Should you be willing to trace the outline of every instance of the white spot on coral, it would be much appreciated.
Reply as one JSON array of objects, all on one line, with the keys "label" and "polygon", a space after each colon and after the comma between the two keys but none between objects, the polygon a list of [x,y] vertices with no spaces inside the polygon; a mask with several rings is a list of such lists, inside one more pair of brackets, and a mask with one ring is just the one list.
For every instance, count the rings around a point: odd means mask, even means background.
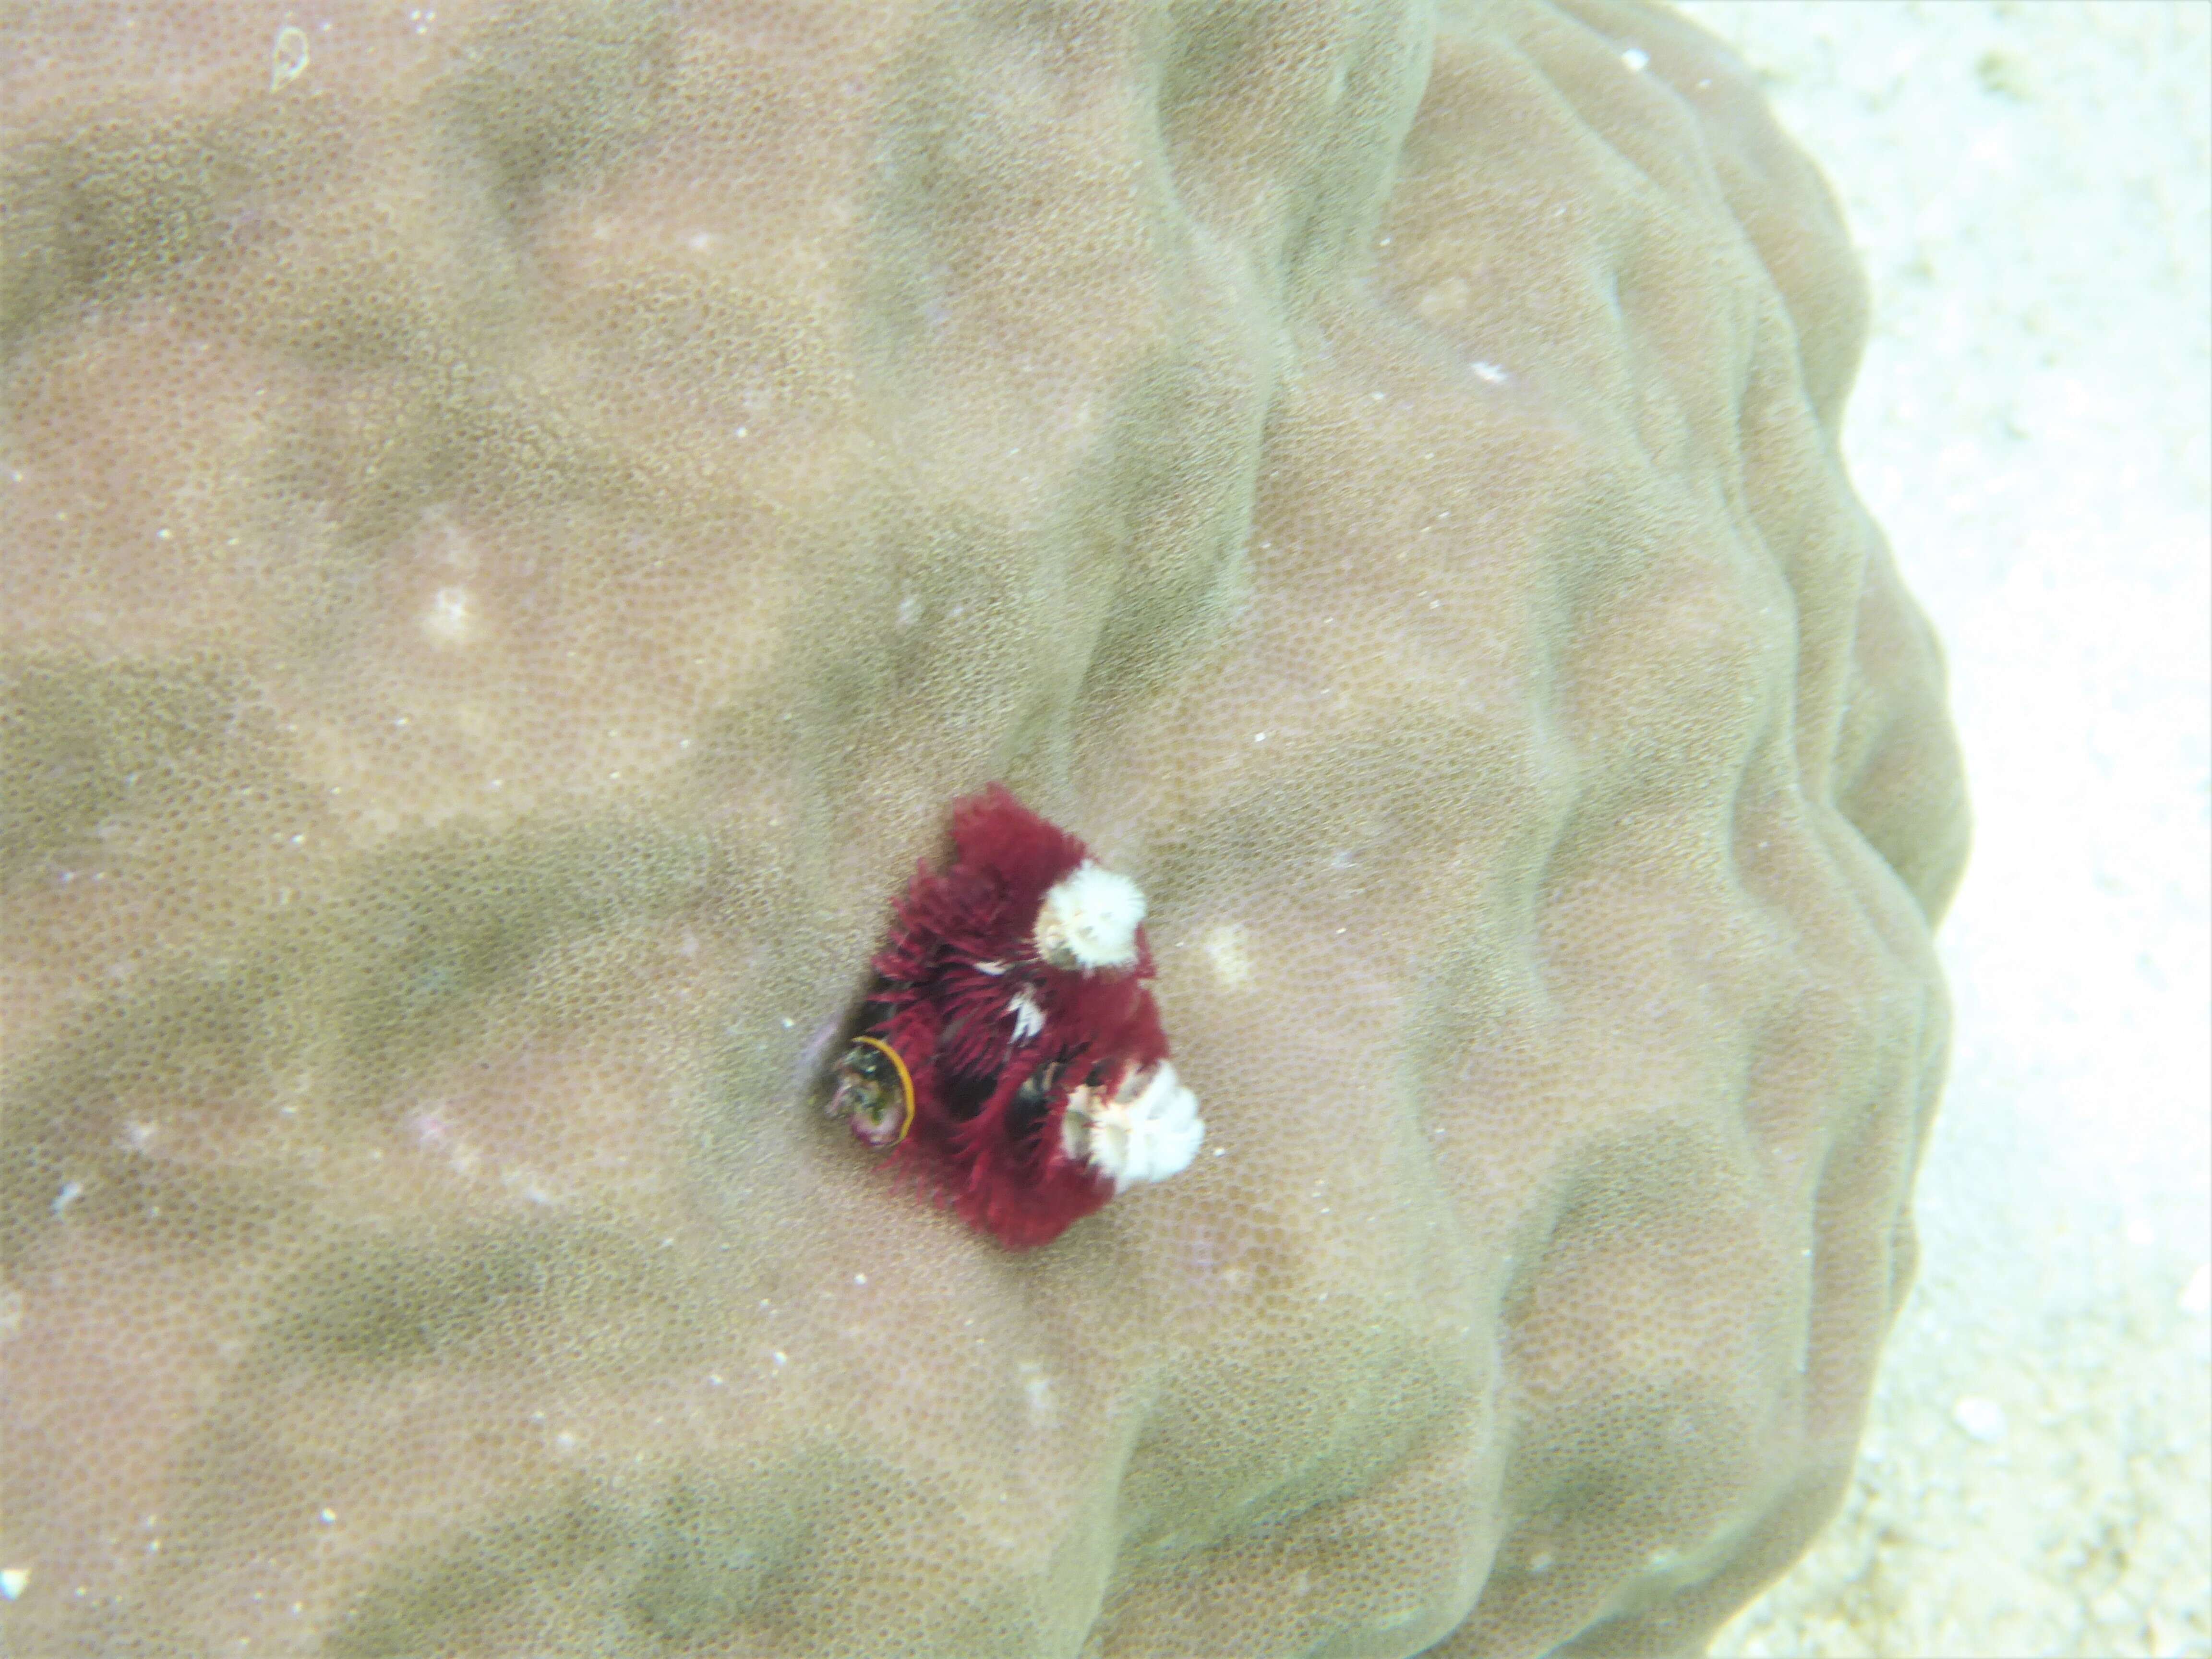
[{"label": "white spot on coral", "polygon": [[1001,962],[993,961],[979,961],[975,965],[977,970],[984,974],[994,976],[1003,975],[1006,970],[1006,964]]},{"label": "white spot on coral", "polygon": [[1015,1026],[1013,1040],[1017,1042],[1027,1042],[1043,1030],[1046,1022],[1044,1014],[1030,988],[1024,987],[1006,1005],[1014,1016]]},{"label": "white spot on coral", "polygon": [[1034,934],[1038,952],[1055,966],[1086,969],[1128,967],[1137,961],[1135,934],[1146,913],[1144,895],[1133,882],[1088,860],[1048,890],[1042,902]]},{"label": "white spot on coral", "polygon": [[1180,1083],[1171,1062],[1163,1061],[1148,1071],[1125,1075],[1111,1100],[1086,1085],[1071,1093],[1062,1126],[1063,1148],[1071,1158],[1085,1160],[1115,1181],[1116,1194],[1139,1184],[1164,1180],[1188,1167],[1203,1140],[1205,1131],[1193,1092]]},{"label": "white spot on coral", "polygon": [[70,1181],[64,1184],[50,1206],[52,1215],[58,1217],[82,1196],[83,1190],[80,1182]]},{"label": "white spot on coral", "polygon": [[1648,66],[1650,60],[1648,53],[1640,48],[1632,46],[1620,53],[1621,61],[1632,72],[1641,72]]},{"label": "white spot on coral", "polygon": [[1030,1412],[1036,1419],[1048,1420],[1056,1414],[1051,1380],[1042,1363],[1031,1360],[1020,1362],[1015,1368]]},{"label": "white spot on coral", "polygon": [[2212,1315],[2212,1263],[2199,1263],[2179,1297],[2177,1304],[2182,1314],[2202,1320]]},{"label": "white spot on coral", "polygon": [[1498,363],[1482,360],[1470,362],[1468,367],[1477,378],[1489,384],[1503,384],[1508,378],[1507,372]]},{"label": "white spot on coral", "polygon": [[1960,1397],[1954,1404],[1953,1417],[1955,1425],[1972,1439],[1984,1444],[1995,1443],[2003,1439],[2008,1431],[2007,1415],[2000,1404],[1985,1397],[1968,1395]]},{"label": "white spot on coral", "polygon": [[1239,988],[1248,984],[1253,977],[1253,968],[1248,948],[1246,929],[1240,924],[1227,924],[1210,929],[1200,941],[1209,961],[1217,983],[1226,988]]},{"label": "white spot on coral", "polygon": [[33,1571],[29,1567],[11,1567],[0,1570],[0,1597],[10,1602],[16,1601],[27,1587]]},{"label": "white spot on coral", "polygon": [[558,1195],[538,1172],[527,1166],[518,1164],[501,1169],[500,1175],[501,1184],[507,1190],[534,1206],[552,1206],[559,1201]]},{"label": "white spot on coral", "polygon": [[337,1517],[334,1511],[326,1506],[319,1510],[319,1517],[322,1524],[328,1526],[336,1524]]},{"label": "white spot on coral", "polygon": [[902,599],[896,614],[896,626],[902,629],[910,629],[920,620],[923,608],[923,603],[919,595],[908,594]]},{"label": "white spot on coral", "polygon": [[436,644],[450,646],[466,643],[478,633],[477,620],[468,592],[462,587],[450,586],[439,589],[419,621],[423,633]]},{"label": "white spot on coral", "polygon": [[305,71],[309,63],[309,42],[304,32],[295,26],[287,25],[276,31],[272,48],[272,77],[270,89],[272,94]]}]

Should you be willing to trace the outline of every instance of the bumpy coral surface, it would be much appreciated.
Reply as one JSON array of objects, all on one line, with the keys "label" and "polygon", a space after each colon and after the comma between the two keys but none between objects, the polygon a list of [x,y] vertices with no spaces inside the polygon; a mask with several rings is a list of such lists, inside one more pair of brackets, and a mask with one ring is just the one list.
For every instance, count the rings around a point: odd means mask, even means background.
[{"label": "bumpy coral surface", "polygon": [[[5,732],[4,1641],[21,1654],[1411,1655],[1686,1651],[1802,1547],[1844,1481],[1877,1349],[1911,1271],[1908,1187],[1942,1065],[1945,1010],[1929,937],[1963,857],[1964,809],[1935,653],[1835,451],[1864,304],[1831,202],[1725,53],[1667,15],[1604,3],[1187,5],[333,6],[293,15],[179,3],[15,9],[7,49]],[[1209,1127],[1196,1164],[1018,1255],[904,1194],[821,1105],[890,909],[956,797],[999,776],[1145,889],[1161,1011]]]}]

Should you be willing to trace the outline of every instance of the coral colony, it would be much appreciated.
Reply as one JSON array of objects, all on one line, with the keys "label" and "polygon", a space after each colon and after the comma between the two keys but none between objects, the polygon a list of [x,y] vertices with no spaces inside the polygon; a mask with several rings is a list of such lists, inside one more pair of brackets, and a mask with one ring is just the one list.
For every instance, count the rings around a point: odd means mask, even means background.
[{"label": "coral colony", "polygon": [[888,1149],[943,1194],[963,1217],[1012,1249],[1042,1245],[1129,1187],[1170,1176],[1188,1166],[1205,1135],[1193,1093],[1178,1081],[1148,981],[1155,973],[1141,926],[1146,900],[1133,881],[1099,867],[1079,839],[1029,811],[1001,784],[954,805],[954,861],[943,871],[919,868],[873,966],[879,979],[866,1006],[866,1025],[840,1060],[830,1107],[867,1146]]}]

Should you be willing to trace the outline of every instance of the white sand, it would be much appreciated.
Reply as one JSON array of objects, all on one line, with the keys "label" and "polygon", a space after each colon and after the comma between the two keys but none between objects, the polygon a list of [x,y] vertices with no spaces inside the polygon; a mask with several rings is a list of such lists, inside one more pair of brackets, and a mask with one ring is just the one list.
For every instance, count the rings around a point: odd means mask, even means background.
[{"label": "white sand", "polygon": [[2212,1328],[2207,1322],[2212,979],[2208,979],[2208,717],[2212,554],[2212,8],[2202,4],[1704,3],[1682,7],[1759,69],[1781,118],[1820,161],[1839,191],[1872,280],[1876,328],[1848,420],[1852,474],[1946,641],[1978,818],[1975,860],[1942,939],[1957,1007],[1953,1076],[1920,1182],[1923,1273],[1885,1359],[1858,1480],[1843,1516],[1798,1569],[1722,1635],[1719,1655],[2212,1654]]}]

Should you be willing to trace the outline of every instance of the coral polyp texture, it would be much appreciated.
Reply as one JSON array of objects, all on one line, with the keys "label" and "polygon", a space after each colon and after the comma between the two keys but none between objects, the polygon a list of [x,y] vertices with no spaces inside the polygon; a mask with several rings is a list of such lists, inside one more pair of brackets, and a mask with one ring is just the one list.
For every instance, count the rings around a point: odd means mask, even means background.
[{"label": "coral polyp texture", "polygon": [[874,959],[878,979],[866,1004],[869,1024],[842,1060],[830,1107],[866,1146],[893,1145],[924,1183],[972,1223],[1015,1249],[1046,1243],[1127,1187],[1164,1179],[1187,1168],[1204,1137],[1194,1096],[1177,1079],[1149,987],[1155,970],[1141,925],[1146,902],[1133,881],[1098,866],[1079,840],[1026,809],[1001,785],[957,805],[951,820],[956,858],[948,869],[917,871],[887,945]]},{"label": "coral polyp texture", "polygon": [[[0,1645],[23,1654],[1245,1656],[1686,1652],[1801,1550],[1844,1489],[1877,1353],[1912,1269],[1910,1182],[1940,1081],[1947,1015],[1929,935],[1962,863],[1966,817],[1935,646],[1845,479],[1836,438],[1866,305],[1832,200],[1725,51],[1667,14],[1607,3],[1139,5],[354,6],[278,15],[159,0],[135,9],[18,6],[6,18],[4,744],[5,1061]],[[878,981],[870,965],[920,860],[946,870],[945,805],[999,779],[1132,887],[1068,892],[1030,940],[1062,973],[1148,946],[1174,1069],[1062,1077],[1061,1155],[1136,1177],[1193,1161],[1019,1252],[909,1191],[823,1108],[841,1086],[904,1111],[890,1054],[841,1070]]]}]

